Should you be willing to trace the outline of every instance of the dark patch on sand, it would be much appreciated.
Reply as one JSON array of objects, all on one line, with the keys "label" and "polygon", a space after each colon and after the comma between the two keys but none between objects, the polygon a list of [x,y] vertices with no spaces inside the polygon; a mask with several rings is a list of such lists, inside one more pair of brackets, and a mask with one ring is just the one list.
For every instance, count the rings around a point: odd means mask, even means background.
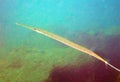
[{"label": "dark patch on sand", "polygon": [[19,59],[16,60],[12,62],[12,63],[8,65],[8,68],[17,69],[21,68],[23,66],[23,62]]}]

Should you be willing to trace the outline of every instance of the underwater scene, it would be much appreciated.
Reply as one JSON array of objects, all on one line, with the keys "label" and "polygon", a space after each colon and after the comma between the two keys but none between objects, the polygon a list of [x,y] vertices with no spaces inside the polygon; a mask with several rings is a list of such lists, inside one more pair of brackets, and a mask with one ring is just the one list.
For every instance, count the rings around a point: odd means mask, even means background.
[{"label": "underwater scene", "polygon": [[0,0],[0,82],[120,82],[120,0]]}]

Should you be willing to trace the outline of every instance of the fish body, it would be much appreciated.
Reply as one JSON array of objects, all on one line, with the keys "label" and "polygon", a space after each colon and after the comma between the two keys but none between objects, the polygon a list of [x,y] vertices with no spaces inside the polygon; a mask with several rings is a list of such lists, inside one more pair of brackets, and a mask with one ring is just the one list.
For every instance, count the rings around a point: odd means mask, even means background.
[{"label": "fish body", "polygon": [[45,30],[36,28],[34,27],[19,23],[16,23],[16,25],[24,27],[32,30],[38,33],[46,36],[60,42],[68,46],[80,51],[85,53],[96,58],[97,59],[105,63],[106,64],[119,72],[120,72],[120,69],[119,69],[112,65],[103,58],[99,56],[99,55],[92,51],[82,46],[77,44],[62,37],[52,33]]}]

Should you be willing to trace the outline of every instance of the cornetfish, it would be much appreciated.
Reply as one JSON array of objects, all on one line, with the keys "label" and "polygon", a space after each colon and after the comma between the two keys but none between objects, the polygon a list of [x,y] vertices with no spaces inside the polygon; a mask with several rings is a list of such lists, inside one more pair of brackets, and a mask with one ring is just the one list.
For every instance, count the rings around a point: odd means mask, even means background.
[{"label": "cornetfish", "polygon": [[101,57],[97,54],[89,49],[86,48],[73,42],[66,39],[62,37],[52,33],[45,30],[36,28],[34,27],[19,23],[16,23],[16,25],[27,28],[36,32],[40,34],[42,34],[48,37],[60,42],[64,44],[77,50],[85,53],[91,56],[92,56],[97,59],[103,62],[112,68],[118,71],[119,73],[120,71],[120,69],[117,68],[108,62],[103,58]]}]

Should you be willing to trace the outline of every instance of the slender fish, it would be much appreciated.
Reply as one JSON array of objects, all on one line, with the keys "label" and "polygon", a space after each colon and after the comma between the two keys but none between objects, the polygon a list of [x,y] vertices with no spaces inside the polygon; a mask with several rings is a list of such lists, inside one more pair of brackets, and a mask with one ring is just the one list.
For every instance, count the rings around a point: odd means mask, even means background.
[{"label": "slender fish", "polygon": [[120,72],[120,69],[117,68],[108,62],[103,58],[99,56],[99,55],[92,51],[82,46],[72,42],[73,41],[70,41],[62,37],[55,34],[49,32],[42,29],[39,29],[34,27],[19,23],[16,23],[16,25],[30,29],[36,32],[44,35],[55,40],[60,42],[75,49],[85,53],[92,56],[101,61],[105,63],[106,64],[119,72]]}]

